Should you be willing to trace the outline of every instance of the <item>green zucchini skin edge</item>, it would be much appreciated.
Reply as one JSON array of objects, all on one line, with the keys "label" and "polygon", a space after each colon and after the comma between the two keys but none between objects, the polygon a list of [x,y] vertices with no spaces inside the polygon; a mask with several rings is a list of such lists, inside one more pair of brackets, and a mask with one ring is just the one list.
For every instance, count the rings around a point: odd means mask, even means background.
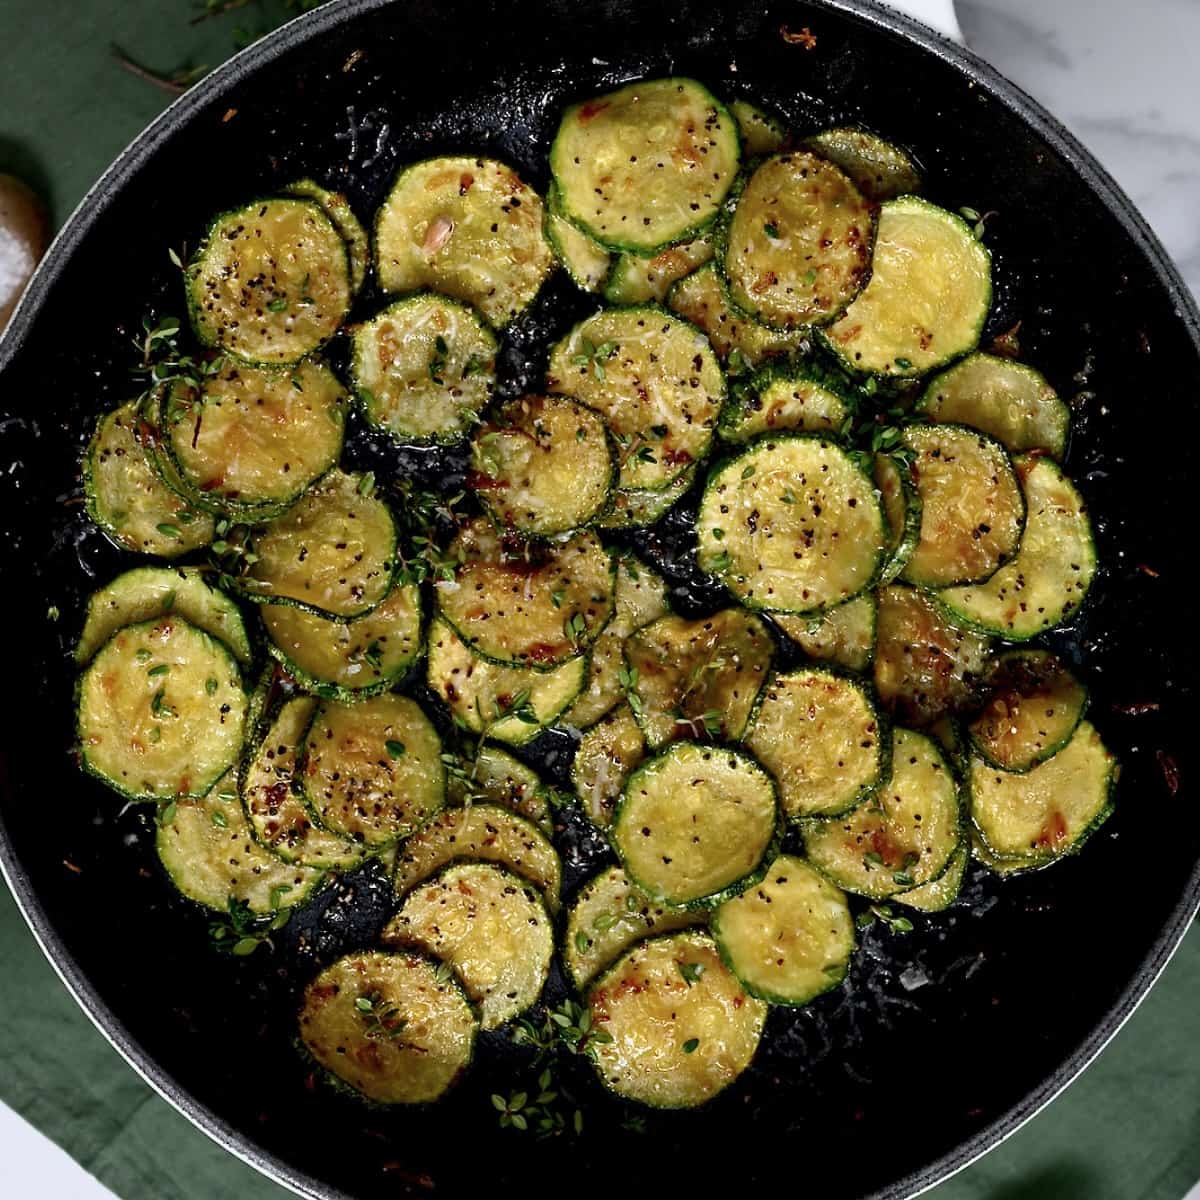
[{"label": "green zucchini skin edge", "polygon": [[[909,470],[903,462],[892,457],[892,461],[900,481],[901,489],[905,502],[905,514],[904,527],[897,547],[890,555],[886,555],[876,583],[876,587],[883,587],[896,581],[905,569],[919,541],[923,511],[923,503]],[[888,520],[885,506],[885,524]]]},{"label": "green zucchini skin edge", "polygon": [[573,267],[571,256],[555,232],[552,218],[557,218],[573,227],[581,236],[592,240],[590,235],[563,211],[556,184],[553,179],[546,193],[543,234],[563,269],[578,288],[590,294],[603,295],[614,265],[612,253],[595,241],[596,250],[609,255],[609,264],[602,276],[598,279],[595,288],[587,287],[585,281],[580,280]]},{"label": "green zucchini skin edge", "polygon": [[[808,382],[831,392],[844,402],[848,414],[853,414],[855,403],[848,381],[842,373],[831,369],[817,359],[781,357],[768,360],[746,376],[727,386],[727,393],[717,423],[717,434],[735,454],[760,437],[779,437],[794,433],[814,432],[787,428],[764,431],[749,439],[739,440],[732,434],[747,405],[747,393],[758,396],[775,382]],[[832,429],[819,435],[842,442],[839,430]],[[745,320],[757,323],[755,319],[746,316]]]},{"label": "green zucchini skin edge", "polygon": [[[609,832],[609,841],[629,881],[652,901],[672,907],[688,910],[707,911],[740,894],[763,879],[770,865],[779,854],[786,825],[775,779],[745,749],[714,742],[710,747],[715,751],[734,755],[758,772],[769,784],[774,801],[775,811],[774,830],[758,865],[745,875],[713,894],[682,903],[659,897],[654,890],[645,886],[629,868],[612,833],[618,823],[629,790],[646,770],[652,767],[679,742],[673,742],[649,757],[630,774],[614,807]],[[597,979],[603,978],[607,971],[601,973]]]}]

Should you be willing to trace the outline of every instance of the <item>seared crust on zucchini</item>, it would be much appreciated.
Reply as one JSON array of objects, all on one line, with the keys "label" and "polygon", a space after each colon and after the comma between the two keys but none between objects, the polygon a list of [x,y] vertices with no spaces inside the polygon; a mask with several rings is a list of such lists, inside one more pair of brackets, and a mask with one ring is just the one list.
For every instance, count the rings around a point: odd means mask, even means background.
[{"label": "seared crust on zucchini", "polygon": [[846,400],[823,379],[809,369],[785,369],[775,368],[762,371],[744,385],[738,386],[721,414],[719,432],[726,441],[743,443],[758,435],[791,431],[838,434],[848,414]]},{"label": "seared crust on zucchini", "polygon": [[673,285],[713,258],[714,246],[712,236],[706,235],[700,238],[668,247],[649,257],[628,253],[619,256],[613,266],[604,288],[604,298],[612,304],[625,305],[644,304],[648,302],[662,303]]}]

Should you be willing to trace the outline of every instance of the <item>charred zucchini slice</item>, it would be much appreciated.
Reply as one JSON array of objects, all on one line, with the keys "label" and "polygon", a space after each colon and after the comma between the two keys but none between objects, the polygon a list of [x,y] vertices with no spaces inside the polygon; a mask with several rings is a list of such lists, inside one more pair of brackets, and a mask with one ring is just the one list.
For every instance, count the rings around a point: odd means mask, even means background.
[{"label": "charred zucchini slice", "polygon": [[844,172],[824,159],[802,150],[769,156],[753,171],[737,199],[718,258],[733,304],[769,326],[786,330],[829,322],[842,312],[862,289],[870,273],[873,233],[873,209]]},{"label": "charred zucchini slice", "polygon": [[677,282],[669,292],[667,302],[670,309],[702,330],[720,359],[727,362],[732,373],[735,366],[753,368],[772,358],[803,350],[808,346],[809,331],[805,329],[786,331],[771,329],[730,306],[714,262],[709,263]]},{"label": "charred zucchini slice", "polygon": [[269,365],[296,363],[319,347],[337,331],[348,312],[352,297],[352,278],[347,246],[335,225],[318,203],[305,198],[279,197],[256,201],[216,217],[187,269],[186,283],[192,327],[201,344],[222,349],[249,363]]},{"label": "charred zucchini slice", "polygon": [[611,825],[613,813],[630,775],[644,761],[646,750],[645,736],[627,703],[611,711],[589,729],[582,737],[572,764],[572,782],[583,812],[594,825],[605,830]]},{"label": "charred zucchini slice", "polygon": [[611,825],[611,839],[628,877],[652,898],[669,905],[716,904],[760,879],[779,838],[779,813],[775,785],[755,760],[737,751],[689,742],[677,742],[636,770],[627,783]]},{"label": "charred zucchini slice", "polygon": [[326,189],[310,178],[302,178],[283,188],[285,194],[308,198],[319,204],[345,242],[349,258],[352,292],[357,294],[363,286],[370,264],[370,237],[343,194]]},{"label": "charred zucchini slice", "polygon": [[84,666],[116,631],[123,627],[171,615],[179,617],[225,644],[243,666],[250,664],[253,653],[241,614],[235,603],[223,592],[209,585],[205,572],[195,567],[170,568],[142,567],[127,571],[91,595],[88,601],[86,618],[75,652],[75,662]]},{"label": "charred zucchini slice", "polygon": [[692,620],[673,615],[664,616],[634,632],[625,642],[626,686],[630,703],[649,744],[656,748],[676,739],[739,740],[744,734],[756,701],[767,679],[775,646],[762,620],[739,609],[724,609],[708,617]]},{"label": "charred zucchini slice", "polygon": [[877,629],[874,674],[875,687],[885,707],[898,719],[909,724],[926,725],[946,715],[972,709],[981,696],[991,643],[989,637],[953,626],[935,604],[919,590],[901,585],[891,585],[878,592]]},{"label": "charred zucchini slice", "polygon": [[257,843],[241,806],[236,772],[229,772],[202,798],[180,801],[162,815],[156,826],[156,848],[161,864],[178,891],[189,899],[221,913],[229,913],[231,906],[244,906],[252,915],[263,916],[303,904],[323,880],[323,872],[284,862]]},{"label": "charred zucchini slice", "polygon": [[706,236],[690,242],[684,242],[662,250],[650,257],[628,253],[620,255],[614,264],[604,288],[605,299],[614,305],[640,305],[649,302],[662,303],[674,284],[713,258],[714,250],[712,237]]},{"label": "charred zucchini slice", "polygon": [[561,865],[555,848],[534,824],[507,808],[491,803],[474,803],[467,807],[446,809],[429,824],[403,844],[397,857],[394,879],[396,894],[406,895],[417,885],[456,860],[477,860],[497,863],[539,888],[551,913],[557,911],[561,886]]},{"label": "charred zucchini slice", "polygon": [[970,858],[970,839],[964,836],[944,873],[936,880],[907,892],[900,893],[893,897],[895,901],[908,907],[928,913],[942,912],[958,898]]},{"label": "charred zucchini slice", "polygon": [[967,726],[974,751],[990,765],[1008,772],[1025,772],[1056,754],[1070,741],[1087,707],[1088,691],[1053,653],[1040,650],[1025,649],[1008,652],[997,659],[985,680],[990,695],[981,713]]},{"label": "charred zucchini slice", "polygon": [[463,806],[481,802],[505,807],[532,822],[544,833],[550,834],[552,827],[551,811],[547,798],[548,790],[536,772],[499,747],[484,745],[472,757],[462,757],[447,773],[447,801],[450,805]]},{"label": "charred zucchini slice", "polygon": [[422,294],[401,299],[353,329],[352,374],[356,393],[368,423],[386,431],[405,443],[441,443],[458,441],[469,434],[495,389],[496,338],[469,307],[442,296]]},{"label": "charred zucchini slice", "polygon": [[874,593],[865,593],[813,619],[779,613],[773,618],[786,635],[800,646],[810,658],[825,661],[855,672],[864,672],[870,668],[875,651],[877,603]]},{"label": "charred zucchini slice", "polygon": [[618,442],[619,488],[653,490],[667,487],[691,464],[706,457],[724,395],[723,375],[706,338],[693,327],[653,307],[603,310],[584,320],[552,349],[549,366],[549,390],[569,395],[600,412]]},{"label": "charred zucchini slice", "polygon": [[1024,865],[1040,865],[1077,851],[1089,835],[1108,817],[1112,809],[1111,794],[1118,765],[1089,721],[1081,721],[1068,744],[1054,756],[1024,773],[1003,772],[974,757],[970,768],[971,818],[988,851],[1001,860],[1017,860]]},{"label": "charred zucchini slice", "polygon": [[976,348],[991,300],[991,265],[988,251],[958,216],[909,195],[886,203],[881,208],[869,284],[840,318],[822,332],[829,346],[851,370],[873,375],[915,377],[944,364]]},{"label": "charred zucchini slice", "polygon": [[937,602],[951,620],[969,628],[997,635],[1009,641],[1025,641],[1070,619],[1086,597],[1098,565],[1090,523],[1083,500],[1072,483],[1055,463],[1044,457],[1022,456],[1014,463],[1024,492],[1027,510],[1026,525],[1018,553],[984,584],[951,588],[937,594]]},{"label": "charred zucchini slice", "polygon": [[296,697],[283,703],[249,756],[242,778],[242,803],[258,842],[286,862],[319,868],[348,869],[358,864],[364,856],[365,846],[320,827],[305,802],[298,762],[299,752],[318,703],[309,697]]},{"label": "charred zucchini slice", "polygon": [[788,817],[836,816],[847,812],[887,781],[890,768],[890,739],[881,721],[873,698],[863,684],[822,667],[804,667],[773,677],[766,686],[745,743],[776,780],[783,809]]},{"label": "charred zucchini slice", "polygon": [[1025,500],[1008,455],[1000,444],[977,430],[949,424],[909,426],[900,441],[914,456],[910,472],[921,501],[920,536],[901,576],[907,581],[929,589],[985,581],[1017,551],[1025,521]]},{"label": "charred zucchini slice", "polygon": [[397,538],[394,520],[386,504],[371,492],[369,477],[334,471],[303,495],[284,517],[258,531],[252,543],[256,559],[239,581],[246,597],[262,604],[292,604],[318,615],[345,618],[361,617],[379,605],[391,591]]},{"label": "charred zucchini slice", "polygon": [[482,1030],[494,1029],[534,1005],[546,981],[553,952],[553,928],[540,894],[528,883],[493,863],[467,863],[449,866],[437,877],[409,892],[400,910],[384,930],[381,939],[385,945],[420,948],[451,965],[479,1012]]},{"label": "charred zucchini slice", "polygon": [[700,506],[696,527],[701,569],[717,575],[744,604],[755,609],[814,614],[844,602],[870,586],[884,558],[886,533],[878,495],[856,459],[834,442],[816,435],[795,434],[761,439],[711,473]]},{"label": "charred zucchini slice", "polygon": [[305,689],[325,698],[352,701],[387,691],[406,674],[421,653],[421,596],[417,585],[397,584],[379,606],[363,617],[341,621],[285,605],[263,605],[260,611],[269,640],[267,650]]},{"label": "charred zucchini slice", "polygon": [[781,120],[746,100],[736,99],[729,103],[729,108],[737,123],[742,142],[743,153],[746,158],[753,159],[776,152],[782,145],[786,136],[786,130]]},{"label": "charred zucchini slice", "polygon": [[983,353],[974,353],[932,379],[915,411],[934,421],[953,422],[979,429],[997,439],[1013,454],[1040,449],[1059,461],[1063,457],[1070,428],[1070,410],[1039,372],[1025,364]]},{"label": "charred zucchini slice", "polygon": [[880,203],[902,196],[920,192],[922,185],[921,177],[910,156],[901,149],[864,129],[853,127],[839,127],[820,132],[806,139],[805,145],[837,166],[851,178],[860,192],[870,201]]},{"label": "charred zucchini slice", "polygon": [[719,433],[727,441],[743,443],[761,434],[801,431],[837,435],[848,415],[845,399],[824,380],[803,369],[784,370],[776,368],[763,371],[744,386],[737,388],[720,416]]},{"label": "charred zucchini slice", "polygon": [[683,77],[634,82],[614,92],[573,105],[564,114],[550,152],[550,163],[565,215],[601,244],[611,249],[647,254],[697,235],[712,222],[736,175],[741,151],[736,123],[726,108],[701,84]]},{"label": "charred zucchini slice", "polygon": [[423,827],[444,805],[446,788],[440,737],[427,716],[413,700],[392,693],[352,705],[329,700],[318,707],[306,735],[302,753],[304,786],[307,802],[321,824],[330,831],[373,847],[387,846]]},{"label": "charred zucchini slice", "polygon": [[697,478],[698,466],[694,464],[682,472],[670,485],[662,489],[617,489],[613,492],[609,511],[597,521],[597,525],[602,528],[639,528],[655,524],[688,493]]},{"label": "charred zucchini slice", "polygon": [[846,816],[801,824],[806,853],[813,865],[844,889],[880,901],[936,880],[945,872],[962,839],[963,827],[959,790],[955,775],[937,744],[928,736],[898,727],[893,732],[891,781]]},{"label": "charred zucchini slice", "polygon": [[600,415],[580,402],[561,396],[526,396],[502,406],[493,419],[480,426],[473,439],[471,484],[499,526],[527,535],[546,536],[561,534],[592,522],[607,505],[616,473],[615,457],[606,426]]},{"label": "charred zucchini slice", "polygon": [[768,1006],[748,994],[724,964],[709,934],[687,930],[652,938],[634,946],[593,984],[587,997],[594,1027],[611,1038],[597,1043],[594,1062],[601,1080],[610,1091],[625,1099],[665,1110],[699,1107],[734,1082],[751,1062],[761,1036]]},{"label": "charred zucchini slice", "polygon": [[258,509],[271,516],[284,510],[338,461],[343,444],[347,399],[339,380],[327,366],[307,359],[286,370],[260,368],[228,361],[220,371],[206,376],[200,389],[174,387],[161,407],[159,453],[170,454],[173,469],[188,495],[199,505],[252,518]]},{"label": "charred zucchini slice", "polygon": [[576,987],[582,990],[598,974],[639,940],[703,923],[704,915],[694,910],[671,908],[655,903],[632,885],[619,867],[609,867],[586,883],[574,901],[568,914],[563,945],[563,960]]},{"label": "charred zucchini slice", "polygon": [[620,680],[624,642],[636,629],[664,615],[669,610],[666,582],[658,573],[628,552],[618,558],[614,615],[593,646],[587,686],[563,716],[563,722],[583,730],[597,721],[621,701],[624,693]]},{"label": "charred zucchini slice", "polygon": [[430,625],[427,677],[429,687],[446,703],[452,714],[474,734],[520,746],[538,735],[544,727],[554,722],[581,692],[589,671],[587,654],[569,660],[549,671],[502,666],[477,656],[445,621],[439,618]]},{"label": "charred zucchini slice", "polygon": [[137,553],[173,558],[210,543],[215,535],[212,517],[169,488],[152,466],[146,450],[138,441],[139,403],[135,399],[100,418],[83,458],[83,475],[86,509],[90,518],[118,547]]},{"label": "charred zucchini slice", "polygon": [[595,293],[601,291],[609,275],[612,259],[610,252],[591,238],[562,214],[556,186],[552,183],[547,196],[545,226],[545,235],[555,254],[576,286],[585,291]]},{"label": "charred zucchini slice", "polygon": [[299,1017],[300,1038],[308,1053],[330,1076],[375,1104],[424,1104],[435,1100],[445,1093],[471,1062],[479,1021],[458,981],[432,960],[413,952],[357,951],[328,965],[307,987]]},{"label": "charred zucchini slice", "polygon": [[79,679],[77,733],[83,768],[131,800],[159,800],[177,797],[202,797],[235,763],[241,746],[247,702],[236,660],[225,644],[180,617],[170,615],[120,628],[96,654]]},{"label": "charred zucchini slice", "polygon": [[800,1007],[844,981],[855,946],[854,923],[844,893],[797,856],[783,855],[776,858],[758,884],[719,906],[712,915],[712,931],[723,959],[750,995],[774,1004]]},{"label": "charred zucchini slice", "polygon": [[530,304],[554,266],[553,254],[543,232],[543,200],[507,164],[492,159],[463,156],[432,159],[407,166],[400,172],[376,217],[375,236],[376,274],[383,290],[396,293],[428,288],[475,306],[493,326],[502,327]]},{"label": "charred zucchini slice", "polygon": [[874,459],[874,479],[884,510],[888,531],[888,557],[879,579],[879,584],[889,584],[902,574],[917,547],[921,535],[922,507],[921,496],[913,479],[911,464],[891,454],[877,453]]},{"label": "charred zucchini slice", "polygon": [[580,532],[564,542],[529,543],[507,538],[488,521],[479,518],[463,528],[448,551],[457,564],[453,580],[438,583],[440,613],[477,655],[499,664],[547,671],[582,653],[596,639],[614,613],[615,562],[594,533]]}]

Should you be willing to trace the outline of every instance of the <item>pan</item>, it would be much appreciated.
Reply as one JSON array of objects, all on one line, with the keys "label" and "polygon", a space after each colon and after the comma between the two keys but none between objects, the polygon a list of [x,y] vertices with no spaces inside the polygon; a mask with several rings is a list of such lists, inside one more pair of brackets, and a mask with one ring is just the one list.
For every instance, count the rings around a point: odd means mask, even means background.
[{"label": "pan", "polygon": [[[1181,281],[1135,210],[1088,154],[1028,98],[967,52],[868,0],[598,0],[583,6],[564,0],[346,0],[298,20],[245,51],[178,101],[124,153],[79,206],[40,269],[0,346],[0,514],[6,713],[0,729],[0,855],[9,884],[47,955],[101,1031],[157,1090],[230,1151],[304,1196],[327,1198],[556,1190],[742,1188],[785,1180],[828,1200],[910,1197],[977,1157],[1040,1109],[1096,1055],[1155,981],[1200,903],[1200,807],[1196,801],[1191,489],[1200,397],[1200,318]],[[208,950],[207,917],[173,898],[154,860],[150,819],[80,776],[72,757],[70,657],[83,595],[131,563],[88,526],[80,508],[79,454],[96,415],[130,395],[131,340],[146,313],[180,312],[180,286],[166,250],[194,245],[208,215],[304,174],[345,192],[364,216],[379,203],[398,165],[439,152],[481,151],[507,160],[544,189],[548,141],[564,103],[630,78],[693,74],[718,92],[777,107],[797,131],[856,121],[909,148],[925,168],[931,200],[986,211],[999,284],[985,341],[1018,323],[1023,352],[1075,406],[1076,427],[1067,465],[1091,506],[1104,570],[1081,617],[1052,644],[1086,669],[1096,721],[1123,762],[1115,816],[1082,854],[1048,871],[1001,881],[972,865],[961,903],[901,936],[877,924],[865,932],[848,984],[800,1011],[775,1011],[754,1065],[736,1086],[701,1111],[635,1120],[584,1077],[568,1079],[586,1114],[582,1134],[542,1140],[498,1125],[489,1095],[508,1090],[520,1052],[502,1033],[482,1046],[466,1084],[428,1111],[371,1112],[313,1085],[292,1044],[297,993],[326,961],[373,939],[392,905],[388,881],[371,867],[343,878],[277,935],[275,949],[238,960]],[[559,279],[503,343],[503,377],[514,394],[545,370],[541,347],[583,313],[587,302]],[[718,601],[687,564],[688,504],[635,544],[668,575],[681,610],[700,613]],[[461,465],[449,457],[391,453],[353,431],[351,463],[445,483]],[[570,889],[602,860],[571,822],[560,838]],[[538,766],[563,781],[568,747],[550,737],[538,745]]]}]

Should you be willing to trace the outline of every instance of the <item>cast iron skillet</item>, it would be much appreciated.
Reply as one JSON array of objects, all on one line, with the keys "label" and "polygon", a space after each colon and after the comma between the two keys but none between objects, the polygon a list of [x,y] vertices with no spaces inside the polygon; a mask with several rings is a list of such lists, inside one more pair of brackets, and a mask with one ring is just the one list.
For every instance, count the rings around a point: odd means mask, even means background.
[{"label": "cast iron skillet", "polygon": [[[8,714],[3,726],[0,849],[7,878],[49,957],[101,1030],[159,1091],[227,1148],[306,1196],[375,1197],[494,1184],[499,1190],[668,1186],[686,1195],[729,1174],[748,1184],[785,1178],[826,1199],[910,1196],[979,1155],[1046,1103],[1095,1055],[1153,983],[1200,902],[1200,809],[1192,786],[1196,641],[1188,578],[1196,514],[1186,450],[1199,442],[1200,318],[1184,287],[1135,211],[1088,155],[1040,109],[971,55],[873,3],[716,0],[522,0],[510,2],[356,0],[324,8],[249,49],[178,102],[126,151],[83,203],[47,258],[0,349],[4,636]],[[375,208],[396,165],[437,152],[478,150],[505,157],[543,188],[548,137],[564,102],[631,77],[694,73],[719,91],[777,105],[798,130],[855,119],[910,147],[925,166],[933,200],[985,210],[1000,282],[989,336],[1019,321],[1023,350],[1079,408],[1069,468],[1091,503],[1105,569],[1078,628],[1053,640],[1065,654],[1086,657],[1095,720],[1123,761],[1116,816],[1078,859],[1004,885],[972,867],[962,903],[905,937],[869,930],[847,986],[795,1014],[775,1011],[754,1068],[728,1093],[700,1113],[650,1116],[646,1136],[622,1129],[620,1109],[578,1079],[588,1118],[582,1139],[547,1143],[497,1129],[488,1094],[509,1088],[518,1063],[505,1039],[491,1039],[455,1098],[432,1111],[375,1115],[307,1084],[290,1042],[296,991],[331,956],[370,939],[387,913],[388,886],[370,871],[348,878],[284,931],[277,952],[235,962],[207,950],[205,916],[174,900],[155,866],[149,820],[79,774],[71,758],[71,649],[82,594],[130,564],[87,526],[79,507],[78,454],[96,414],[128,396],[129,337],[147,308],[179,310],[179,287],[165,248],[194,242],[208,214],[304,173],[346,190],[363,214]],[[536,379],[544,364],[529,346],[579,316],[582,301],[559,281],[505,345],[507,390]],[[716,604],[680,559],[686,520],[638,543],[669,575],[685,612]],[[354,456],[383,470],[446,476],[454,461],[392,455],[357,431]],[[572,828],[563,840],[571,887],[597,858],[596,848]],[[538,761],[561,779],[564,746],[551,740]],[[815,49],[784,40],[779,28],[812,29]]]}]

